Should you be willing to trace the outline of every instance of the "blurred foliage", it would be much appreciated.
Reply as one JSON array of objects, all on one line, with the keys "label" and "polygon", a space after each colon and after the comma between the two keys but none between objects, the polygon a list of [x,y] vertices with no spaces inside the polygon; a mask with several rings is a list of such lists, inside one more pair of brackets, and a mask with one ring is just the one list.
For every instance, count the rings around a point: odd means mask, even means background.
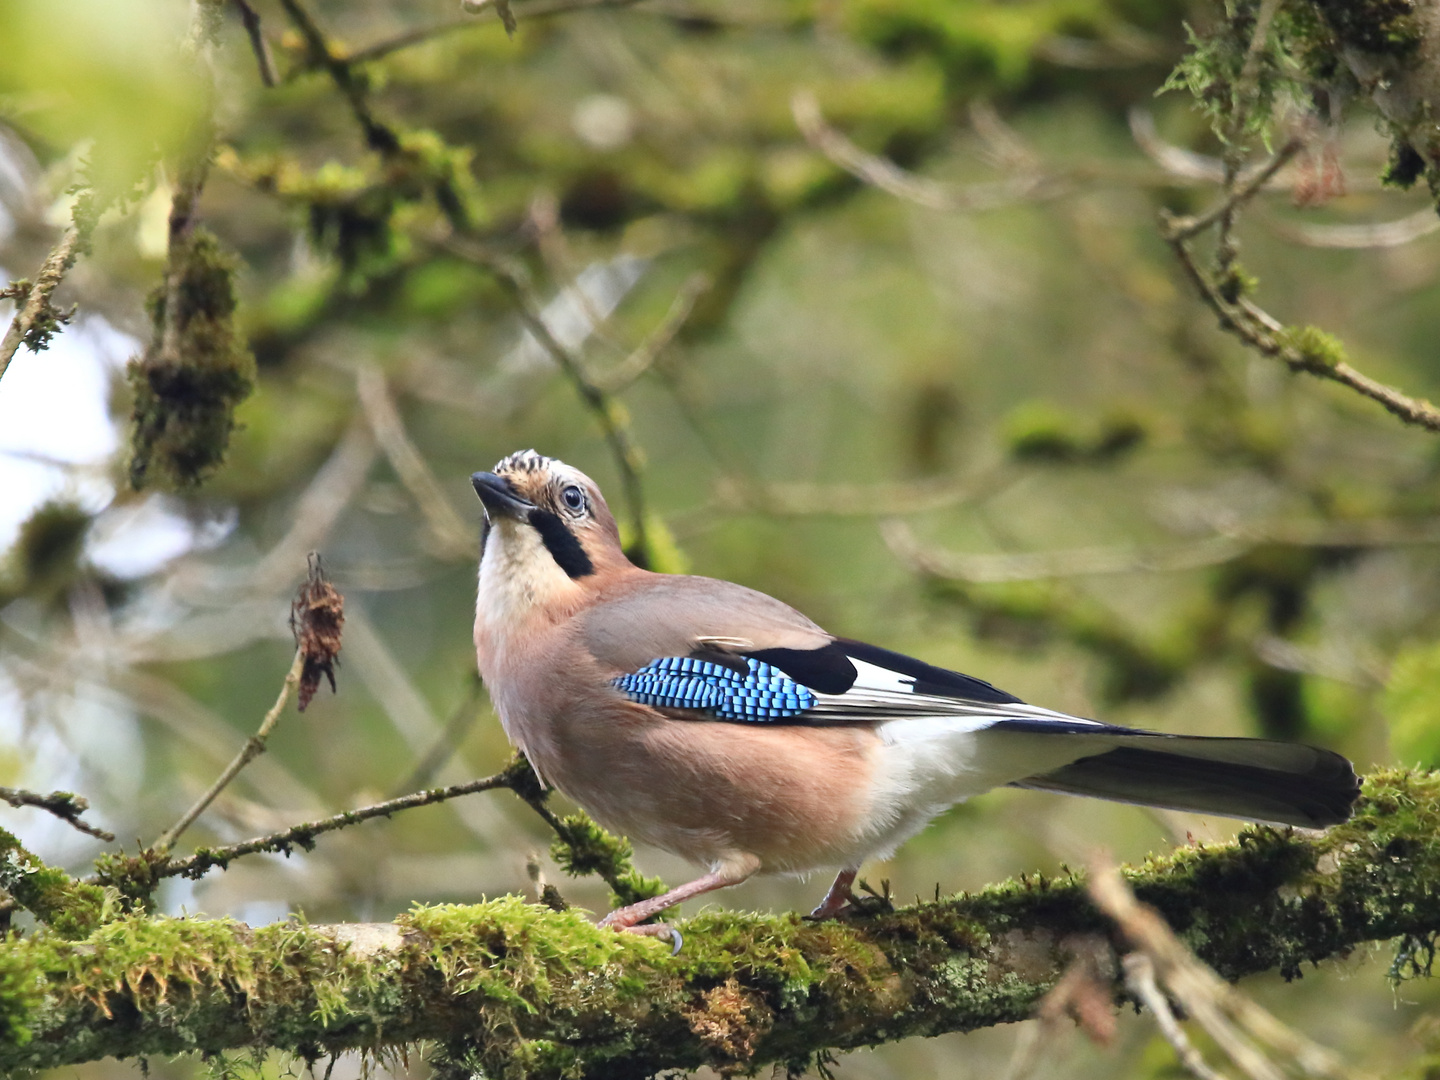
[{"label": "blurred foliage", "polygon": [[[94,226],[89,249],[56,297],[134,337],[133,374],[112,386],[112,415],[136,418],[130,447],[102,472],[71,469],[66,498],[36,510],[7,555],[0,587],[0,702],[16,701],[15,750],[32,774],[73,758],[73,786],[121,837],[154,838],[208,785],[271,704],[291,656],[284,611],[314,546],[347,599],[339,694],[281,721],[261,757],[186,838],[220,844],[380,797],[426,762],[441,784],[495,771],[508,752],[487,704],[473,717],[470,624],[479,518],[467,475],[529,445],[594,474],[622,521],[642,521],[651,565],[738,580],[791,601],[831,629],[977,674],[1036,703],[1159,730],[1310,738],[1372,763],[1437,757],[1440,444],[1341,389],[1295,378],[1221,334],[1156,233],[1157,212],[1196,213],[1217,195],[1166,157],[1235,154],[1291,129],[1318,133],[1283,190],[1338,161],[1347,191],[1290,205],[1281,189],[1247,206],[1239,225],[1247,265],[1227,278],[1237,299],[1260,288],[1306,356],[1352,355],[1375,376],[1432,397],[1440,390],[1440,249],[1433,235],[1372,249],[1309,246],[1317,228],[1399,220],[1426,204],[1378,180],[1413,181],[1425,167],[1377,133],[1335,51],[1369,25],[1392,52],[1412,48],[1400,6],[1282,3],[1255,72],[1261,105],[1230,126],[1259,4],[1128,0],[646,0],[532,14],[517,0],[518,33],[440,0],[253,0],[279,80],[267,89],[233,5],[203,0],[194,28],[183,3],[0,3],[0,126],[25,193],[1,184],[0,266],[30,275],[76,213]],[[289,862],[253,860],[159,895],[160,906],[267,920],[300,908],[312,920],[386,918],[419,902],[519,891],[550,830],[503,792],[334,834]],[[956,811],[866,877],[892,880],[899,899],[1080,859],[1097,842],[1127,857],[1229,824],[1004,791]],[[1380,963],[1258,992],[1269,1006],[1384,1075],[1431,1045],[1410,1029],[1436,1002],[1427,983],[1393,1004]],[[897,1045],[839,1064],[845,1077],[990,1075],[1004,1068],[1014,1037],[1001,1031]],[[963,208],[927,209],[864,183],[802,136],[791,111],[801,89],[859,153]],[[98,550],[147,508],[209,540],[120,582]],[[1131,1017],[1115,1057],[1063,1041],[1067,1076],[1169,1076],[1174,1055]],[[522,265],[570,368],[527,334],[495,260]],[[820,885],[760,880],[721,896],[718,903],[808,910]],[[543,881],[536,892],[602,911],[610,890],[592,879]],[[686,868],[642,847],[628,885],[642,891]],[[180,244],[169,223],[199,158],[211,163]],[[885,542],[889,517],[904,517],[918,551]],[[130,493],[132,466],[176,495]],[[622,466],[600,418],[639,447]],[[1153,112],[1159,148],[1136,134],[1135,109]],[[710,286],[680,303],[698,272]]]},{"label": "blurred foliage", "polygon": [[1385,694],[1385,710],[1390,722],[1390,740],[1395,756],[1400,761],[1422,763],[1440,762],[1440,693],[1440,643],[1424,642],[1405,647],[1395,656]]}]

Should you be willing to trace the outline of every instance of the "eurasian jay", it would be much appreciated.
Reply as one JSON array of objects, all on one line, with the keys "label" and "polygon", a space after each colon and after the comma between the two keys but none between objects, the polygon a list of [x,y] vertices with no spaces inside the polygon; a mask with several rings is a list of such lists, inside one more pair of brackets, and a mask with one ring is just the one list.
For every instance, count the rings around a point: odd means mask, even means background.
[{"label": "eurasian jay", "polygon": [[564,792],[607,827],[707,866],[708,873],[663,895],[613,910],[601,925],[644,933],[669,931],[643,922],[677,903],[765,872],[839,871],[814,917],[832,917],[852,900],[851,885],[863,860],[886,857],[948,807],[1000,785],[1032,788],[1276,824],[1320,828],[1346,820],[1360,788],[1350,761],[1328,750],[1262,739],[1180,736],[1125,728],[1031,706],[981,680],[832,634],[771,596],[723,580],[646,572],[624,556],[616,523],[596,485],[580,471],[530,450],[513,454],[471,479],[490,522],[479,570],[475,639],[479,669],[507,733],[543,782]]}]

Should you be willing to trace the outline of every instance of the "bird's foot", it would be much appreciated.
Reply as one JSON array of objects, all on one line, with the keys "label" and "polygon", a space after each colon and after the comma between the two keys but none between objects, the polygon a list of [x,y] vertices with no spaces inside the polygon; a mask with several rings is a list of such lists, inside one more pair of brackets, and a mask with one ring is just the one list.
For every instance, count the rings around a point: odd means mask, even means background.
[{"label": "bird's foot", "polygon": [[859,909],[862,902],[854,893],[847,890],[842,894],[832,890],[818,906],[804,918],[808,921],[825,921],[836,917],[847,911]]},{"label": "bird's foot", "polygon": [[599,926],[613,929],[619,932],[625,932],[660,938],[668,938],[672,943],[672,956],[679,954],[683,944],[683,937],[677,929],[667,923],[655,923],[635,924],[613,917],[620,912],[613,912],[598,923]]}]

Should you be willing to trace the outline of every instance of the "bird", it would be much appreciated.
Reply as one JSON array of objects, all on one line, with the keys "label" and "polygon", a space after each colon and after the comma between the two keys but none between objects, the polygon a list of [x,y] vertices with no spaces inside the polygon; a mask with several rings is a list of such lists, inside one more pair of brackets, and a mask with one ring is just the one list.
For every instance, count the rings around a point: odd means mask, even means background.
[{"label": "bird", "polygon": [[652,920],[676,904],[764,873],[836,873],[812,918],[828,919],[859,903],[851,889],[863,861],[885,858],[949,807],[1000,786],[1028,788],[1287,826],[1322,828],[1347,820],[1361,788],[1350,760],[1327,749],[1265,739],[1179,735],[1128,728],[1033,706],[983,680],[827,632],[796,609],[764,593],[720,579],[646,571],[626,557],[616,522],[594,480],[559,460],[524,449],[471,477],[487,521],[479,568],[474,638],[478,667],[506,734],[545,785],[563,791],[604,827],[687,858],[706,872],[658,896],[615,908],[599,925],[660,937],[672,929]]}]

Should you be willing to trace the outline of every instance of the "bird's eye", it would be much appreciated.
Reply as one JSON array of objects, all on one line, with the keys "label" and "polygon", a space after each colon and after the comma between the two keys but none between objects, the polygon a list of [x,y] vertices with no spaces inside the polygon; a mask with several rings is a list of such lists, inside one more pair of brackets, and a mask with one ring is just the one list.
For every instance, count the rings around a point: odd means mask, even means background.
[{"label": "bird's eye", "polygon": [[585,508],[585,497],[583,492],[577,485],[570,485],[563,489],[561,495],[567,509],[577,513]]}]

